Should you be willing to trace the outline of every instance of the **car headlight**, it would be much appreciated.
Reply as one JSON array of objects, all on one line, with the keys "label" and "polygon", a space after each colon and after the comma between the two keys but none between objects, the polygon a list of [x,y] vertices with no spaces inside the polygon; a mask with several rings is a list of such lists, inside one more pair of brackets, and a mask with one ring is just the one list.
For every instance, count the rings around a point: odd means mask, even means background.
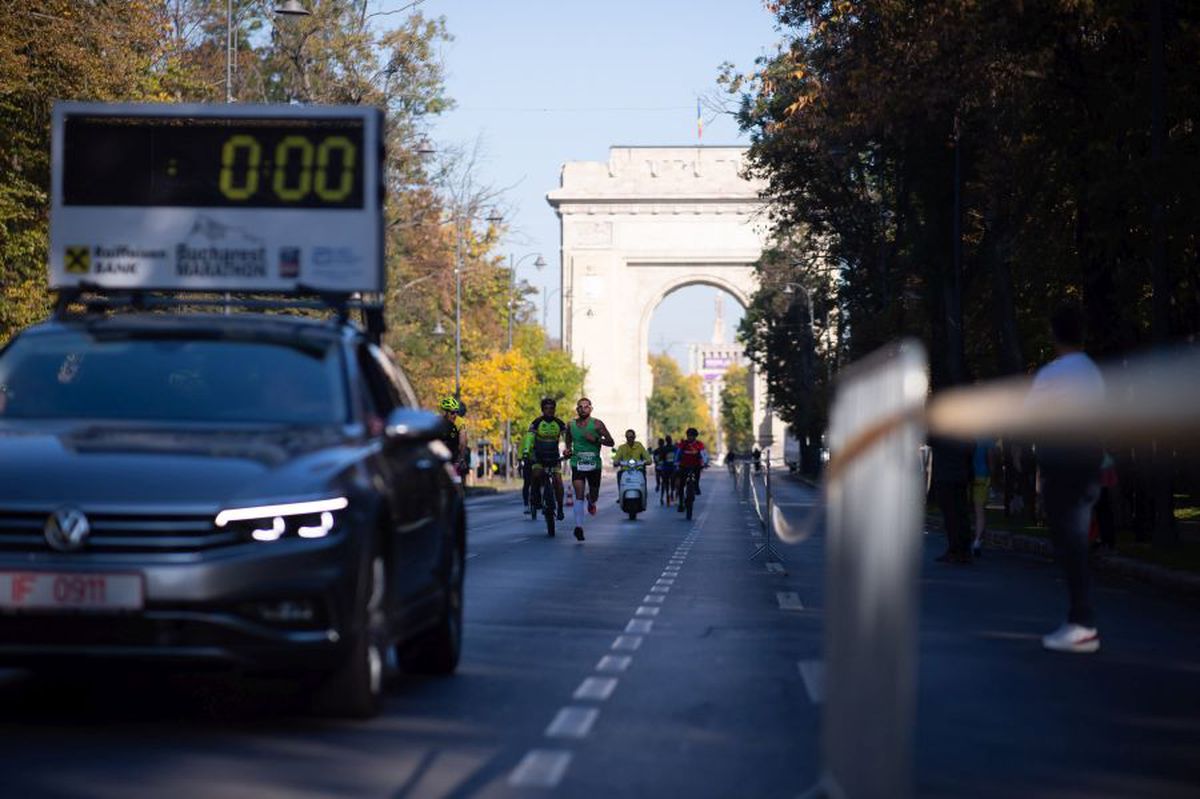
[{"label": "car headlight", "polygon": [[288,537],[311,539],[322,538],[330,534],[336,527],[340,513],[348,507],[349,503],[345,496],[321,500],[241,507],[222,510],[216,516],[215,525],[222,528],[229,527],[243,532],[246,537],[256,541],[269,542]]}]

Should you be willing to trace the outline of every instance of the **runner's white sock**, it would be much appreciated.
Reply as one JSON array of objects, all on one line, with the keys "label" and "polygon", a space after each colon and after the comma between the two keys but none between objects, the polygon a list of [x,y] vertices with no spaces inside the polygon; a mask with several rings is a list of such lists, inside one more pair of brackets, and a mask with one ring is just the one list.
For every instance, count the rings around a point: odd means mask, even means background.
[{"label": "runner's white sock", "polygon": [[582,527],[586,512],[586,507],[584,499],[577,499],[574,506],[575,523],[577,527]]}]

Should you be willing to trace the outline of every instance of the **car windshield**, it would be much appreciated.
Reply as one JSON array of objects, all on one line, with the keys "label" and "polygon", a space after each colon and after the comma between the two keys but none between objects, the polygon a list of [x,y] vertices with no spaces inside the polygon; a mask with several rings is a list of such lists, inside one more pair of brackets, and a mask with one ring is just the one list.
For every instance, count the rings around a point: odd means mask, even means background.
[{"label": "car windshield", "polygon": [[82,330],[21,336],[0,355],[0,417],[12,419],[83,419],[324,425],[345,423],[348,416],[339,349],[330,342],[304,340],[303,345],[267,340],[241,340],[181,333],[129,335],[111,332],[95,335]]}]

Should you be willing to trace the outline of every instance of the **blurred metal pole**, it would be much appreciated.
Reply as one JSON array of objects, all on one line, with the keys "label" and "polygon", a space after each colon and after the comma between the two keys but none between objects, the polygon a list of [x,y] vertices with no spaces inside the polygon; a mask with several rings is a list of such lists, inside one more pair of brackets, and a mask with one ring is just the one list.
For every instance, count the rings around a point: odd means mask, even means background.
[{"label": "blurred metal pole", "polygon": [[923,413],[928,382],[926,353],[917,342],[907,342],[876,353],[842,371],[830,419],[830,443],[835,453],[876,429],[881,422],[910,412],[911,418],[885,434],[855,457],[839,476],[827,477],[826,610],[824,658],[825,698],[822,713],[821,771],[818,784],[805,796],[844,799],[908,799],[913,793],[913,746],[916,712],[918,589],[923,513],[923,482],[918,450],[925,438]]}]

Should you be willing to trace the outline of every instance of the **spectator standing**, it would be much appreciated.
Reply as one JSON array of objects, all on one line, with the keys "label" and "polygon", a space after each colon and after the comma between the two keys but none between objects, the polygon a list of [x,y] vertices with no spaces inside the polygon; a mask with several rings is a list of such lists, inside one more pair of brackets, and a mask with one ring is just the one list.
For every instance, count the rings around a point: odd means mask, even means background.
[{"label": "spectator standing", "polygon": [[931,478],[933,498],[941,510],[947,539],[947,550],[935,560],[942,563],[967,564],[971,561],[970,547],[971,543],[968,515],[968,493],[973,445],[969,442],[931,436],[929,443],[931,451]]},{"label": "spectator standing", "polygon": [[[1103,454],[1101,446],[1073,445],[1041,445],[1036,449],[1043,505],[1057,560],[1065,576],[1069,601],[1067,619],[1059,628],[1042,637],[1043,647],[1054,651],[1091,654],[1099,649],[1100,641],[1090,600],[1088,564],[1088,534],[1092,510],[1099,494],[1100,471]],[[1084,332],[1082,313],[1074,305],[1063,305],[1051,317],[1051,332],[1057,357],[1039,370],[1025,403],[1028,409],[1064,401],[1095,401],[1103,398],[1105,391],[1103,378],[1093,361],[1083,352]]]}]

